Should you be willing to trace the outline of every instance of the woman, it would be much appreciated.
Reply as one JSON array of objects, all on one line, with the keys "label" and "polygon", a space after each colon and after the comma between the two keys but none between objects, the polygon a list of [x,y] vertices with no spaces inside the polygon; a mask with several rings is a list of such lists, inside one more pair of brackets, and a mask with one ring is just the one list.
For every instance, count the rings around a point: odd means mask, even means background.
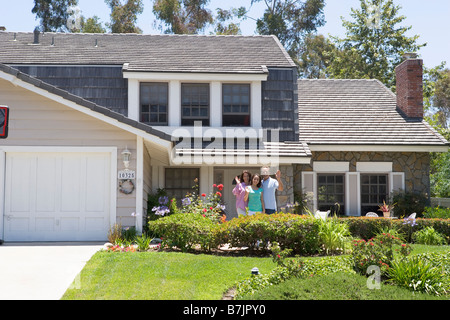
[{"label": "woman", "polygon": [[258,212],[265,213],[263,194],[263,190],[261,186],[261,178],[259,174],[253,174],[251,182],[251,186],[246,186],[244,200],[248,202],[248,215],[252,215]]},{"label": "woman", "polygon": [[239,176],[235,176],[236,185],[232,192],[236,197],[236,209],[239,217],[241,215],[246,215],[246,208],[248,203],[249,202],[244,200],[246,186],[249,186],[250,184],[251,173],[246,170],[244,170],[239,178]]}]

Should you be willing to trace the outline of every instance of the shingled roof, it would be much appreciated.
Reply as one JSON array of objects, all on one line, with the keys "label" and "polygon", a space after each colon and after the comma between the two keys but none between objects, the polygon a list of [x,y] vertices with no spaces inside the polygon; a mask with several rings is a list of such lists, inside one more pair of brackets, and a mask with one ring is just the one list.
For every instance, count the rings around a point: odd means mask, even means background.
[{"label": "shingled roof", "polygon": [[267,73],[266,67],[295,67],[294,63],[276,37],[272,36],[243,36],[167,35],[113,34],[52,33],[40,34],[39,44],[34,44],[34,32],[8,32],[0,31],[0,41],[2,49],[0,53],[0,63],[7,64],[35,64],[122,65],[127,63],[127,71],[164,72],[232,73]]},{"label": "shingled roof", "polygon": [[396,106],[396,96],[378,80],[372,80],[360,79],[356,80],[334,79],[300,79],[298,83],[299,111],[299,126],[300,140],[311,146],[316,145],[395,145],[444,146],[450,144],[425,121],[409,119],[400,113]]}]

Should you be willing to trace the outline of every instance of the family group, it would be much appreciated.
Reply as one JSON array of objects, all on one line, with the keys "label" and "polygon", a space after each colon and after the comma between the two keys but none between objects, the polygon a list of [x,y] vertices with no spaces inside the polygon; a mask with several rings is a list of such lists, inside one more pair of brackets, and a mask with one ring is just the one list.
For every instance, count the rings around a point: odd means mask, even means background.
[{"label": "family group", "polygon": [[236,197],[236,207],[238,215],[252,215],[258,213],[274,214],[277,210],[275,190],[283,191],[283,184],[281,180],[281,173],[278,169],[275,175],[275,179],[270,177],[269,171],[269,167],[263,167],[260,173],[252,174],[245,169],[240,176],[235,176],[236,185],[232,192]]}]

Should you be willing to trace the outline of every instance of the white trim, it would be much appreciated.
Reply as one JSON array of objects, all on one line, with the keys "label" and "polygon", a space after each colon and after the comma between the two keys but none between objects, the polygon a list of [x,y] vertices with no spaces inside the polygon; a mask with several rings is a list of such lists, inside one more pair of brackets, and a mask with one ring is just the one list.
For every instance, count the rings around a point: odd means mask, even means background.
[{"label": "white trim", "polygon": [[[72,153],[110,153],[110,213],[109,211],[110,226],[112,226],[116,223],[117,205],[117,189],[116,185],[117,181],[117,147],[65,147],[43,146],[0,146],[0,201],[4,198],[4,182],[5,160],[5,153]],[[0,233],[0,239],[2,239],[3,234],[4,202],[3,200],[0,209],[1,217],[0,226],[1,226]]]},{"label": "white trim", "polygon": [[209,109],[210,125],[212,127],[222,127],[222,117],[223,113],[222,106],[222,83],[217,81],[212,81],[210,84],[210,111]]},{"label": "white trim", "polygon": [[393,171],[393,163],[391,162],[357,162],[356,165],[356,171],[359,172],[370,173],[368,172],[375,173],[388,173]]},{"label": "white trim", "polygon": [[141,235],[143,228],[143,217],[144,213],[143,211],[144,207],[143,194],[143,179],[144,179],[143,175],[144,165],[143,161],[144,157],[144,145],[142,137],[137,136],[136,139],[137,150],[136,153],[136,194],[135,223],[136,231]]},{"label": "white trim", "polygon": [[5,201],[5,181],[6,159],[6,153],[1,148],[0,151],[0,240],[4,240],[4,227],[3,223],[4,223]]},{"label": "white trim", "polygon": [[326,173],[327,172],[331,173],[338,172],[344,173],[349,171],[349,162],[339,161],[314,161],[313,164],[313,170],[316,172],[322,172]]},{"label": "white trim", "polygon": [[168,81],[168,125],[171,126],[177,127],[181,125],[181,82],[176,80]]},{"label": "white trim", "polygon": [[262,126],[262,86],[261,81],[252,81],[250,85],[250,102],[251,106],[250,107],[251,127],[256,128],[261,128]]},{"label": "white trim", "polygon": [[142,81],[167,81],[171,80],[190,81],[231,81],[235,82],[240,81],[240,82],[259,81],[266,81],[269,74],[250,74],[228,73],[192,73],[158,72],[137,72],[123,71],[123,77],[129,79],[136,79]]},{"label": "white trim", "polygon": [[355,213],[355,216],[361,216],[361,202],[360,181],[360,172],[346,172],[345,177],[345,215],[347,216],[351,216],[350,213],[350,181],[349,182],[351,174],[352,175],[356,175],[356,207],[357,209]]},{"label": "white trim", "polygon": [[315,213],[318,207],[317,190],[317,173],[313,171],[302,171],[302,181],[301,192],[303,193],[305,190],[305,184],[304,186],[305,176],[308,175],[312,175],[313,183],[313,213]]},{"label": "white trim", "polygon": [[128,118],[132,119],[136,121],[139,121],[140,109],[140,84],[138,80],[134,79],[129,79],[128,82]]},{"label": "white trim", "polygon": [[402,182],[402,184],[400,189],[405,190],[405,172],[390,172],[389,175],[389,189],[390,194],[395,191],[394,188],[393,182],[394,176],[401,176]]},{"label": "white trim", "polygon": [[443,146],[445,145],[437,146],[430,146],[408,145],[336,145],[316,145],[307,143],[311,151],[357,151],[364,152],[362,151],[373,152],[446,152],[449,150],[449,146]]}]

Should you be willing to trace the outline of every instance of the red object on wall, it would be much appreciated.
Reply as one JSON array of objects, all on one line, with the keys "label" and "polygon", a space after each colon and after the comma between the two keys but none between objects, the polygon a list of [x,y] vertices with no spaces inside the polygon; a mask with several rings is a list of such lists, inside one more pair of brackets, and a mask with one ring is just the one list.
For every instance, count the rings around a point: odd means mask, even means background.
[{"label": "red object on wall", "polygon": [[5,139],[3,138],[7,138],[8,134],[8,128],[9,112],[9,108],[6,106],[0,106],[0,138]]}]

